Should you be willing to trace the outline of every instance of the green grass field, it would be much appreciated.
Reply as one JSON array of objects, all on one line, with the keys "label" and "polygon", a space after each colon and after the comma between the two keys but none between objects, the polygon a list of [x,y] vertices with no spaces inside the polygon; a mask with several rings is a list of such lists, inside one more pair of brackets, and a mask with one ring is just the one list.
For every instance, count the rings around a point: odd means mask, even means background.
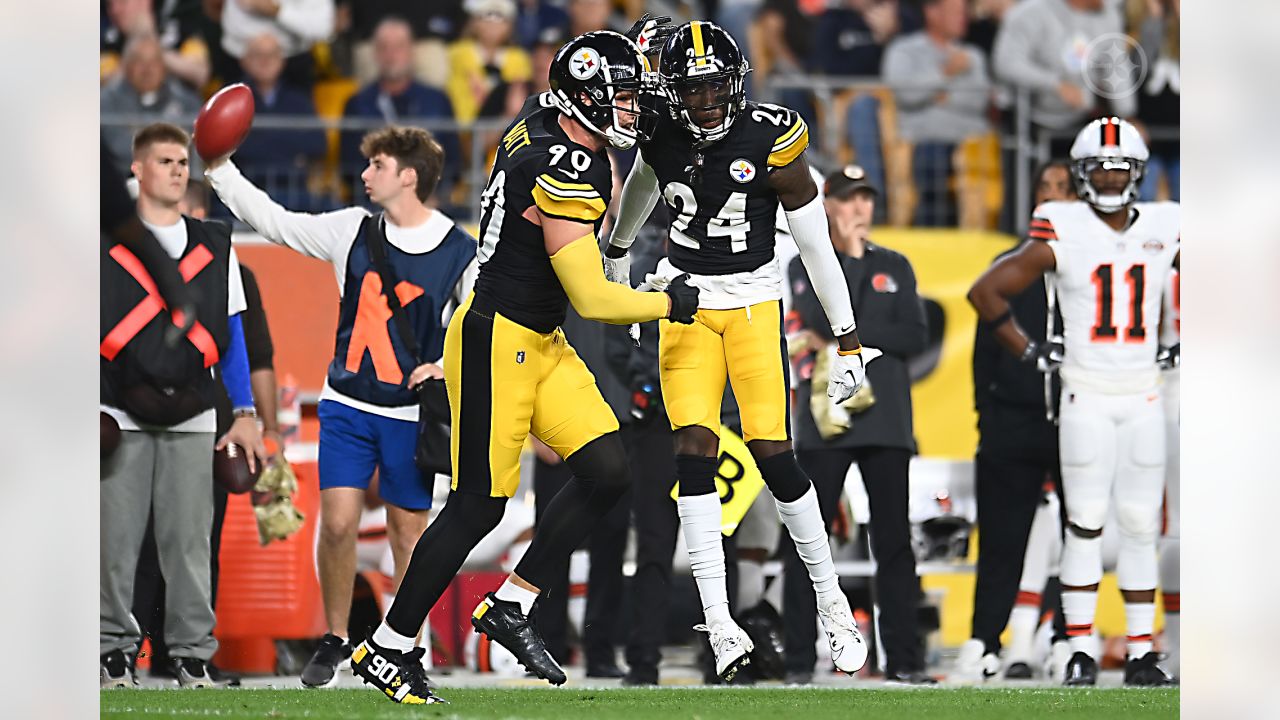
[{"label": "green grass field", "polygon": [[101,718],[152,717],[208,717],[242,719],[352,720],[417,717],[449,719],[491,718],[495,719],[602,720],[648,718],[667,720],[784,720],[790,718],[833,720],[843,718],[901,720],[905,718],[952,719],[1124,718],[1128,720],[1178,717],[1179,693],[1176,689],[1143,690],[1125,689],[900,689],[682,688],[576,690],[443,688],[440,692],[451,704],[426,706],[398,706],[367,690],[119,690],[101,692]]}]

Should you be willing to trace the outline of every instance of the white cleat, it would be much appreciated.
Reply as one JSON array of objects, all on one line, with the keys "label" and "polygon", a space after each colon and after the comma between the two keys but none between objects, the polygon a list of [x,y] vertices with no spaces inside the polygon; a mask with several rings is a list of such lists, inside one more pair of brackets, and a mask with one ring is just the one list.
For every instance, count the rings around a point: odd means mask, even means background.
[{"label": "white cleat", "polygon": [[1044,675],[1048,681],[1060,683],[1064,680],[1066,667],[1073,653],[1069,642],[1065,640],[1060,640],[1053,643],[1048,657],[1045,662]]},{"label": "white cleat", "polygon": [[731,681],[741,669],[751,663],[749,654],[755,647],[749,636],[733,621],[708,626],[704,624],[694,626],[694,630],[708,633],[710,642],[716,661],[716,673],[726,683]]},{"label": "white cleat", "polygon": [[834,665],[841,673],[854,674],[865,665],[868,657],[868,647],[856,626],[852,612],[845,596],[841,592],[836,598],[818,607],[818,614],[827,636]]},{"label": "white cleat", "polygon": [[979,684],[998,674],[1000,669],[1000,659],[995,653],[988,653],[982,640],[972,638],[962,645],[957,659],[955,668],[947,677],[948,682],[955,684]]}]

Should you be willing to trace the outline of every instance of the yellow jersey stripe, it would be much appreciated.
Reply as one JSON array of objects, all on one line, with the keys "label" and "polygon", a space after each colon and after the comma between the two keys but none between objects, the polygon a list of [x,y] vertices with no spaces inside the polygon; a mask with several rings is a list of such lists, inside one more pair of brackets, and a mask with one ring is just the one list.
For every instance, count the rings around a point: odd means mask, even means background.
[{"label": "yellow jersey stripe", "polygon": [[587,191],[595,193],[595,189],[589,184],[585,183],[574,183],[563,181],[549,174],[545,173],[537,177],[537,181],[549,183],[552,187],[568,191]]},{"label": "yellow jersey stripe", "polygon": [[572,189],[568,190],[560,188],[555,185],[544,182],[542,178],[538,178],[535,182],[536,186],[540,187],[549,195],[566,198],[598,199],[602,197],[595,189],[586,186],[587,189]]},{"label": "yellow jersey stripe", "polygon": [[593,198],[565,197],[557,196],[547,192],[541,184],[533,186],[532,196],[538,209],[547,215],[564,219],[590,223],[595,221],[604,214],[606,206],[602,198],[598,197]]},{"label": "yellow jersey stripe", "polygon": [[701,22],[695,21],[691,23],[692,37],[694,44],[696,64],[701,66],[706,64],[705,53],[705,48],[702,35]]},{"label": "yellow jersey stripe", "polygon": [[773,150],[767,158],[768,167],[784,167],[794,161],[809,145],[808,128],[801,124],[802,130],[786,147]]},{"label": "yellow jersey stripe", "polygon": [[787,144],[800,132],[805,128],[805,124],[802,120],[798,120],[796,124],[789,129],[782,135],[776,139],[773,147],[774,151],[780,149]]}]

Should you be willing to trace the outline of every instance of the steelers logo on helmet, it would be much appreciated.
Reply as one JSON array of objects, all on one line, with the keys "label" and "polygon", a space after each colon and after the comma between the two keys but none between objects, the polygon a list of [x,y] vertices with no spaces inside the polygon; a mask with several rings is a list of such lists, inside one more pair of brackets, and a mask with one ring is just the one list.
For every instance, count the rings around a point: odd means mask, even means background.
[{"label": "steelers logo on helmet", "polygon": [[756,173],[756,169],[753,163],[744,158],[737,158],[729,165],[729,173],[732,179],[739,183],[745,184],[751,182],[755,177]]},{"label": "steelers logo on helmet", "polygon": [[593,48],[588,46],[580,49],[571,57],[569,64],[570,73],[578,80],[588,80],[599,72],[601,65],[601,59],[599,53]]}]

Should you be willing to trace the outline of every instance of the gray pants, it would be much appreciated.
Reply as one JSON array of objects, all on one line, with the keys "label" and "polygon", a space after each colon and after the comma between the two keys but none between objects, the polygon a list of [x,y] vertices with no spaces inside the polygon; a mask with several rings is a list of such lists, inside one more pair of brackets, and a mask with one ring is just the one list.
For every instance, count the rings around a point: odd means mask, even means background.
[{"label": "gray pants", "polygon": [[136,568],[150,512],[154,509],[154,529],[160,567],[166,583],[165,638],[171,657],[210,660],[218,646],[212,634],[215,620],[211,605],[210,536],[213,512],[212,487],[212,455],[215,433],[191,433],[124,431],[115,454],[101,465],[100,492],[100,654],[119,649],[132,654],[141,640],[140,628],[131,611]]}]

